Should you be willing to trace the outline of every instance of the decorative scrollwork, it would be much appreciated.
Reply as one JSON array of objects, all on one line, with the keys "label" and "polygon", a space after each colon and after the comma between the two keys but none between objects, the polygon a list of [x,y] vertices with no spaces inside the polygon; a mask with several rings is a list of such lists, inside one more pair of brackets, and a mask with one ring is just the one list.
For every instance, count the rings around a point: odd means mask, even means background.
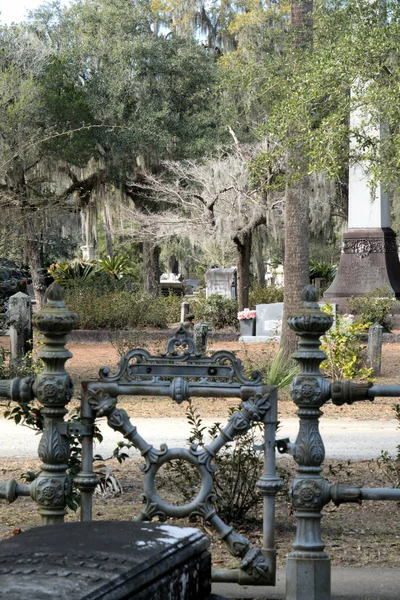
[{"label": "decorative scrollwork", "polygon": [[303,479],[295,484],[292,491],[294,508],[298,510],[304,509],[319,510],[323,507],[321,486],[317,480]]},{"label": "decorative scrollwork", "polygon": [[250,548],[247,552],[240,564],[240,568],[244,571],[250,576],[257,580],[267,578],[269,569],[269,565],[259,548]]},{"label": "decorative scrollwork", "polygon": [[95,391],[88,389],[88,401],[90,406],[95,413],[98,418],[109,415],[115,408],[117,404],[117,398],[111,397],[107,392],[102,389],[99,389]]},{"label": "decorative scrollwork", "polygon": [[144,449],[143,449],[141,453],[147,463],[140,465],[140,469],[145,473],[149,470],[152,465],[158,464],[161,458],[167,454],[168,450],[168,446],[165,444],[161,444],[159,451],[151,445],[149,445]]},{"label": "decorative scrollwork", "polygon": [[197,443],[192,443],[189,450],[192,455],[196,457],[197,463],[204,466],[208,471],[211,474],[215,473],[216,469],[216,465],[211,462],[214,458],[214,454],[210,450],[208,447],[203,448],[199,447]]},{"label": "decorative scrollwork", "polygon": [[306,377],[296,377],[291,387],[291,392],[293,400],[300,405],[311,405],[318,406],[323,403],[322,396],[322,390],[318,377]]},{"label": "decorative scrollwork", "polygon": [[271,407],[270,403],[268,402],[270,395],[269,393],[263,395],[257,394],[247,400],[242,402],[241,405],[246,415],[250,421],[262,421],[265,415]]},{"label": "decorative scrollwork", "polygon": [[64,405],[68,403],[72,397],[73,393],[73,384],[71,378],[68,376],[52,376],[46,375],[38,380],[39,382],[36,387],[36,397],[45,405]]},{"label": "decorative scrollwork", "polygon": [[160,509],[158,503],[153,501],[150,497],[149,499],[146,494],[142,494],[141,497],[142,501],[146,506],[140,511],[140,515],[141,519],[149,521],[156,516],[163,522],[167,520],[168,516],[165,512]]},{"label": "decorative scrollwork", "polygon": [[193,510],[189,516],[190,519],[196,516],[200,516],[204,518],[205,521],[210,521],[215,514],[216,516],[216,511],[214,505],[216,498],[215,494],[212,493],[207,496],[203,502],[197,502],[195,510]]},{"label": "decorative scrollwork", "polygon": [[[224,381],[228,385],[235,382],[245,385],[262,385],[262,375],[259,370],[251,373],[250,377],[246,377],[241,361],[232,353],[227,351],[218,351],[210,356],[202,355],[196,352],[194,342],[188,330],[182,324],[167,344],[166,352],[158,356],[154,356],[142,349],[133,349],[120,358],[117,371],[112,374],[109,367],[102,367],[99,372],[101,381],[112,382],[117,382],[121,380],[125,382],[145,382],[149,387],[159,385],[160,376],[164,382],[169,379],[171,383],[171,393],[176,401],[181,401],[189,398],[186,386],[189,378],[197,377],[201,380],[203,385],[212,384],[217,380]],[[171,373],[170,365],[184,365],[184,373]],[[179,353],[176,348],[184,349]]]},{"label": "decorative scrollwork", "polygon": [[63,479],[43,477],[42,479],[38,479],[35,488],[35,496],[38,503],[47,507],[55,507],[64,506],[65,502],[65,487]]},{"label": "decorative scrollwork", "polygon": [[65,437],[60,434],[56,423],[50,420],[47,424],[39,444],[38,453],[42,462],[49,465],[64,465],[68,462],[69,450],[69,445]]},{"label": "decorative scrollwork", "polygon": [[[169,340],[164,356],[170,355],[175,356],[182,354],[186,355],[189,354],[195,354],[196,352],[195,343],[188,330],[187,330],[182,323],[175,332],[174,337]],[[178,352],[178,349],[181,349],[181,352]]]}]

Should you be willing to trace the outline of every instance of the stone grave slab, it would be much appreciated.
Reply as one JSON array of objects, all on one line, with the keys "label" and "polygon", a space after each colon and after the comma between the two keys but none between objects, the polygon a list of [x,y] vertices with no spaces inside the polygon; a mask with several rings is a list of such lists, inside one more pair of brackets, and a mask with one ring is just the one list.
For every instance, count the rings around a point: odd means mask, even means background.
[{"label": "stone grave slab", "polygon": [[0,543],[0,597],[9,600],[108,600],[197,600],[206,599],[211,591],[211,559],[208,551],[209,541],[198,529],[176,527],[163,524],[113,521],[95,521],[86,523],[68,523],[34,528]]}]

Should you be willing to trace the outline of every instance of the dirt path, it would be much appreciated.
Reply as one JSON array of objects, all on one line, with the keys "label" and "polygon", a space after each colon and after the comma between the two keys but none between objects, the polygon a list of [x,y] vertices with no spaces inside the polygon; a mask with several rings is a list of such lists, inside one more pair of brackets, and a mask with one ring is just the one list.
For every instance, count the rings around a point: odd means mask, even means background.
[{"label": "dirt path", "polygon": [[[110,344],[80,344],[72,343],[67,346],[73,354],[73,358],[68,361],[66,366],[75,383],[75,390],[79,391],[79,383],[84,380],[96,379],[100,366],[108,366],[113,370],[118,363],[119,355],[115,347]],[[400,402],[400,398],[378,398],[371,402],[364,402],[349,406],[338,407],[328,404],[323,408],[324,415],[328,418],[337,418],[344,417],[363,420],[376,419],[389,420],[394,418],[393,405]],[[177,405],[168,398],[156,398],[126,397],[120,399],[121,404],[127,404],[133,413],[138,417],[179,417],[185,415],[186,404]],[[263,359],[268,360],[270,353],[276,351],[276,347],[270,345],[266,351],[266,343],[246,345],[234,342],[217,343],[210,346],[214,351],[223,348],[236,353],[243,361],[250,360],[257,364],[262,364]],[[382,365],[382,373],[377,379],[376,384],[400,384],[400,344],[385,344],[383,348]],[[226,417],[229,411],[229,407],[236,403],[232,400],[220,399],[195,399],[191,402],[196,406],[204,417]],[[296,408],[290,398],[288,390],[279,392],[279,416],[283,418],[294,417]],[[156,352],[161,351],[158,346]],[[150,347],[151,352],[155,350]]]}]

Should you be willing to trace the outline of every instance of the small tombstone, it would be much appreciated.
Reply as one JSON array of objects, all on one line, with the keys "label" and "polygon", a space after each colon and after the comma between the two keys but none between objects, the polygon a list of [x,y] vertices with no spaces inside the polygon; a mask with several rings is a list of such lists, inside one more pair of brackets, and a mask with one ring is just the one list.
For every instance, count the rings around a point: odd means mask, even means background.
[{"label": "small tombstone", "polygon": [[256,305],[256,336],[260,336],[273,337],[280,334],[280,331],[282,322],[283,308],[283,303],[272,303],[270,304],[262,304]]},{"label": "small tombstone", "polygon": [[20,366],[26,354],[32,350],[32,340],[31,303],[29,295],[19,292],[9,298],[9,312],[10,334],[10,366]]},{"label": "small tombstone", "polygon": [[237,272],[236,268],[214,268],[206,271],[206,297],[216,294],[226,298],[236,298],[237,294]]},{"label": "small tombstone", "polygon": [[375,323],[370,326],[368,336],[368,349],[367,349],[369,365],[372,367],[375,374],[379,374],[381,370],[382,342],[383,342],[383,327],[379,323]]},{"label": "small tombstone", "polygon": [[208,333],[211,328],[208,322],[199,322],[194,325],[193,337],[195,344],[196,349],[196,353],[201,354],[205,354],[207,349]]},{"label": "small tombstone", "polygon": [[181,323],[185,323],[189,314],[190,310],[190,306],[188,302],[182,302],[181,305],[181,312],[180,321]]}]

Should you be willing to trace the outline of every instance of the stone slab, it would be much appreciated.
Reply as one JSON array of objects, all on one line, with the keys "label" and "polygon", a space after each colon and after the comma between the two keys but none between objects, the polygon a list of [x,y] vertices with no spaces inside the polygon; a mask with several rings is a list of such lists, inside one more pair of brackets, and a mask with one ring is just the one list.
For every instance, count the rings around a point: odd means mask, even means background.
[{"label": "stone slab", "polygon": [[208,551],[209,541],[198,529],[174,527],[169,525],[114,521],[95,522],[87,523],[69,523],[38,527],[0,543],[0,597],[9,600],[66,600],[119,600],[131,598],[138,600],[203,600],[211,593],[211,559]]}]

